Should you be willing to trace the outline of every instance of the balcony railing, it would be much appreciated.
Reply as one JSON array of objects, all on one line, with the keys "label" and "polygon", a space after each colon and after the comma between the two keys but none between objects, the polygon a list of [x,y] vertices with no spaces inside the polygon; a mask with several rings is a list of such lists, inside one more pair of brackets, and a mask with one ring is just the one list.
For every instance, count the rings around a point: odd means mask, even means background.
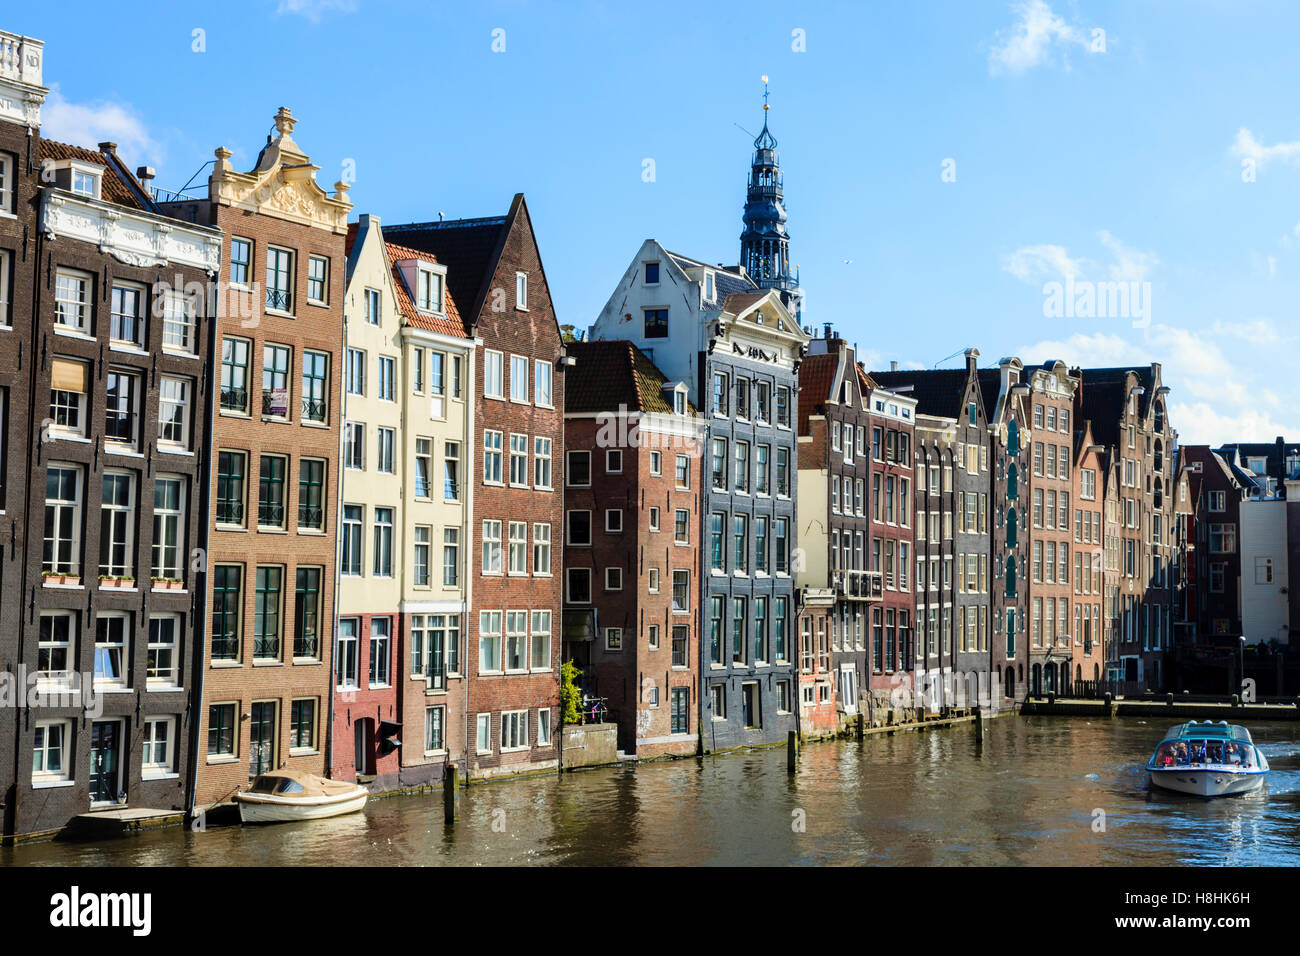
[{"label": "balcony railing", "polygon": [[319,656],[319,638],[315,633],[295,635],[293,652],[294,658],[309,658],[314,659]]},{"label": "balcony railing", "polygon": [[883,572],[858,570],[841,570],[832,572],[833,584],[838,594],[849,600],[870,601],[880,601],[883,597]]},{"label": "balcony railing", "polygon": [[285,516],[285,510],[282,503],[268,502],[259,502],[258,513],[258,524],[262,526],[277,528],[283,527]]},{"label": "balcony railing", "polygon": [[298,513],[298,523],[300,528],[319,530],[323,527],[323,509],[318,506],[312,506],[300,503]]},{"label": "balcony railing", "polygon": [[129,444],[134,443],[135,429],[135,413],[131,411],[107,410],[105,416],[105,440]]},{"label": "balcony railing", "polygon": [[267,288],[266,293],[266,308],[274,310],[288,313],[292,311],[292,293],[287,290],[279,290],[271,288]]},{"label": "balcony railing", "polygon": [[253,653],[255,659],[278,659],[280,655],[281,641],[279,635],[259,635],[254,638]]},{"label": "balcony railing", "polygon": [[212,640],[212,660],[237,660],[239,649],[238,635],[234,633],[224,633],[222,634],[214,634]]},{"label": "balcony railing", "polygon": [[326,419],[326,414],[327,404],[322,400],[316,400],[305,397],[302,401],[302,416],[303,420],[316,422],[324,422]]}]

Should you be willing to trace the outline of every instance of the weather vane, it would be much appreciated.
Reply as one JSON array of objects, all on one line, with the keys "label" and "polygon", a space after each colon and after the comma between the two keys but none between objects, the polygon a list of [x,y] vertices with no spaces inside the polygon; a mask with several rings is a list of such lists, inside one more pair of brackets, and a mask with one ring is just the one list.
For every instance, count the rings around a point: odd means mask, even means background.
[{"label": "weather vane", "polygon": [[764,85],[764,104],[763,108],[766,112],[769,108],[768,99],[769,94],[768,87],[769,76],[765,74],[761,78]]}]

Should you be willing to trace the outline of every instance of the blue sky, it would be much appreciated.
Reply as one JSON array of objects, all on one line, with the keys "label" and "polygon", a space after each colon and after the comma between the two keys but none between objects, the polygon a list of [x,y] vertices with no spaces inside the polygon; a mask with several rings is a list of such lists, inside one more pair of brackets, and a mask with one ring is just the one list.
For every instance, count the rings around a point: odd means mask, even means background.
[{"label": "blue sky", "polygon": [[[988,364],[1007,354],[1093,365],[1163,363],[1173,422],[1185,444],[1300,435],[1300,113],[1294,98],[1300,83],[1300,7],[1282,2],[1029,2],[610,4],[572,2],[441,4],[372,0],[255,0],[214,5],[135,2],[128,16],[106,16],[103,5],[64,0],[56,17],[31,6],[7,12],[0,27],[46,41],[46,134],[87,145],[113,138],[129,163],[157,166],[159,185],[177,188],[222,144],[234,150],[236,167],[249,167],[281,104],[300,119],[295,135],[330,185],[353,163],[355,208],[391,222],[501,214],[516,190],[528,196],[561,323],[590,325],[643,238],[708,261],[735,262],[751,137],[761,125],[761,74],[771,76],[771,128],[781,143],[792,250],[807,292],[806,325],[831,321],[879,367],[953,365],[950,354],[975,344]],[[1149,326],[1135,329],[1132,315],[1049,316],[1047,285],[1069,277],[1079,285],[1110,281],[1149,283]],[[654,181],[642,181],[645,159],[654,160]]]}]

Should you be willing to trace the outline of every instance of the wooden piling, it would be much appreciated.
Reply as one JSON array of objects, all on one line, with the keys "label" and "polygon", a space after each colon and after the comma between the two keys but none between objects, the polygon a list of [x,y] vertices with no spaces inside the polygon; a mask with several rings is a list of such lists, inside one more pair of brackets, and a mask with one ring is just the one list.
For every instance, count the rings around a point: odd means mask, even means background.
[{"label": "wooden piling", "polygon": [[790,730],[787,736],[787,772],[794,775],[797,771],[798,753],[798,743],[796,731]]},{"label": "wooden piling", "polygon": [[444,819],[445,825],[453,825],[458,821],[457,792],[457,785],[458,771],[456,766],[453,764],[448,766],[445,772],[443,789]]}]

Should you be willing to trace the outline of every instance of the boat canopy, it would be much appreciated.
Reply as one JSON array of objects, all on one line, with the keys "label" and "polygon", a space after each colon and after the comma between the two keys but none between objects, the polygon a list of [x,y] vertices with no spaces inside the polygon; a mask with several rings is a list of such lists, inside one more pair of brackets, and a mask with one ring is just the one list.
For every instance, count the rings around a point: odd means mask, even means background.
[{"label": "boat canopy", "polygon": [[1213,722],[1192,720],[1172,727],[1165,736],[1165,741],[1184,740],[1191,738],[1229,740],[1247,743],[1252,743],[1251,735],[1245,727],[1238,725],[1231,725],[1224,721]]},{"label": "boat canopy", "polygon": [[1221,721],[1217,723],[1190,721],[1173,727],[1158,747],[1148,763],[1148,768],[1167,769],[1202,766],[1235,766],[1249,770],[1267,765],[1257,751],[1246,728]]},{"label": "boat canopy", "polygon": [[257,776],[248,792],[256,794],[300,795],[304,798],[315,797],[333,796],[357,789],[357,785],[348,781],[332,780],[299,771],[286,769],[271,773]]}]

